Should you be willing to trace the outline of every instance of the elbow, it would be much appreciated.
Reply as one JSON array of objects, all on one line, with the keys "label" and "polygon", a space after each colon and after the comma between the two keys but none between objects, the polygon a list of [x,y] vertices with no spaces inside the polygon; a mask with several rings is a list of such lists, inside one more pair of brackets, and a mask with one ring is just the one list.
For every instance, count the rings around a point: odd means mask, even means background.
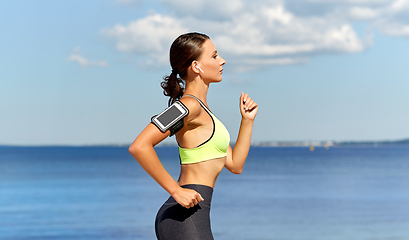
[{"label": "elbow", "polygon": [[135,151],[136,151],[134,145],[133,147],[133,143],[128,149],[128,152],[132,155],[134,155]]},{"label": "elbow", "polygon": [[234,174],[238,175],[242,173],[243,169],[233,169],[230,171]]},{"label": "elbow", "polygon": [[131,145],[128,149],[129,153],[133,156],[135,157],[139,155],[143,150],[143,148],[142,144],[141,144],[136,141],[131,144]]},{"label": "elbow", "polygon": [[243,165],[239,164],[234,164],[234,163],[231,158],[231,160],[227,160],[226,164],[225,165],[226,169],[230,172],[234,174],[238,174],[237,175],[242,173],[243,169]]},{"label": "elbow", "polygon": [[133,156],[135,156],[137,154],[138,150],[137,146],[136,145],[135,147],[133,143],[128,149],[129,153]]}]

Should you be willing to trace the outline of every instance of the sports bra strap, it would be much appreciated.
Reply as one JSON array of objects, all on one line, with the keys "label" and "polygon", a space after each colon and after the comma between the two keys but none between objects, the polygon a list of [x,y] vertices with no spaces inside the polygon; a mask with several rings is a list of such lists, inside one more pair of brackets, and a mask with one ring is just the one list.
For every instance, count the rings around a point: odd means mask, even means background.
[{"label": "sports bra strap", "polygon": [[211,114],[211,112],[205,105],[201,100],[196,97],[192,95],[183,95],[185,96],[189,96],[195,98],[200,104],[208,113],[209,114]]}]

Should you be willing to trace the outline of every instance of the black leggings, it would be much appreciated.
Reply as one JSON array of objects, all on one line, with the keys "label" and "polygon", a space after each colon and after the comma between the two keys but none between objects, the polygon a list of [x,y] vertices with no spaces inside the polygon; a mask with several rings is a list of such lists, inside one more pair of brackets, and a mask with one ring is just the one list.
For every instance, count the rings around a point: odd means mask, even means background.
[{"label": "black leggings", "polygon": [[178,204],[171,196],[160,208],[156,217],[155,228],[156,235],[158,240],[214,240],[211,230],[210,217],[210,208],[213,190],[211,187],[202,185],[190,184],[182,186],[184,188],[192,189],[200,193],[204,200],[204,201],[198,203],[195,207],[187,209]]}]

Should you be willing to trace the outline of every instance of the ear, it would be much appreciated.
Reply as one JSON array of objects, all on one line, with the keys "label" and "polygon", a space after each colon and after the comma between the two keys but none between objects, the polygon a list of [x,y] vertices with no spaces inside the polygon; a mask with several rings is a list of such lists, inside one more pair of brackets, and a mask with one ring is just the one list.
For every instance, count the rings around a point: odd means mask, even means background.
[{"label": "ear", "polygon": [[198,64],[198,61],[194,60],[193,62],[192,60],[191,67],[190,65],[192,71],[197,74],[201,73],[199,72],[201,71],[197,68]]}]

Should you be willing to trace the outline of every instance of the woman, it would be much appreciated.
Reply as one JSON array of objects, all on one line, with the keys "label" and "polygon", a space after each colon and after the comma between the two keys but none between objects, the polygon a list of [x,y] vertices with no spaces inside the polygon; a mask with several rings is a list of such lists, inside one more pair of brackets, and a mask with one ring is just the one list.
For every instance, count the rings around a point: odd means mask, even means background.
[{"label": "woman", "polygon": [[130,146],[129,151],[148,174],[171,195],[158,212],[155,224],[156,235],[159,240],[174,239],[200,239],[204,240],[213,239],[209,216],[212,193],[217,178],[223,167],[236,174],[241,173],[249,150],[253,124],[258,108],[257,104],[246,94],[241,93],[239,106],[242,117],[239,133],[234,149],[229,146],[230,139],[229,134],[224,126],[213,114],[207,105],[207,95],[209,84],[221,81],[225,60],[219,56],[214,45],[208,36],[198,33],[188,33],[180,36],[173,42],[170,51],[170,62],[172,69],[171,75],[166,77],[162,83],[165,95],[170,97],[169,103],[179,100],[188,108],[189,113],[183,120],[184,125],[175,135],[179,148],[181,168],[178,183],[173,179],[164,168],[155,153],[154,146],[159,143],[170,135],[170,131],[162,132],[153,124],[149,124],[140,134]]}]

